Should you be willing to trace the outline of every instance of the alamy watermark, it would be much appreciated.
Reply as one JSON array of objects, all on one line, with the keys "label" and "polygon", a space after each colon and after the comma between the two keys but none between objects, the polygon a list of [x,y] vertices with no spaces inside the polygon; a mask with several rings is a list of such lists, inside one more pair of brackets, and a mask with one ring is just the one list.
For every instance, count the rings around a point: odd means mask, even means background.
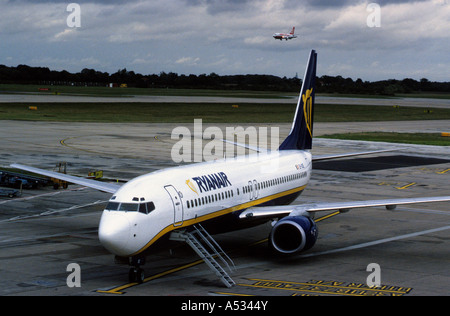
[{"label": "alamy watermark", "polygon": [[71,3],[67,6],[66,11],[70,13],[66,20],[67,26],[71,28],[80,28],[81,26],[81,6],[77,3]]},{"label": "alamy watermark", "polygon": [[[208,161],[224,158],[228,158],[236,156],[244,156],[247,150],[258,152],[272,150],[277,150],[279,146],[279,127],[261,127],[249,126],[245,128],[241,126],[233,127],[225,127],[225,131],[217,126],[209,126],[204,129],[202,119],[194,119],[193,132],[187,126],[179,126],[173,129],[171,135],[171,139],[178,141],[172,146],[171,153],[171,157],[174,163],[184,163]],[[203,146],[204,140],[209,141]],[[252,155],[247,159],[253,159]]]},{"label": "alamy watermark", "polygon": [[71,272],[68,276],[66,280],[66,283],[69,288],[72,288],[77,287],[77,288],[81,287],[81,268],[79,264],[75,263],[71,263],[67,265],[66,272]]},{"label": "alamy watermark", "polygon": [[376,27],[381,27],[381,8],[379,4],[377,3],[369,3],[366,8],[367,13],[368,12],[372,12],[367,16],[366,22],[367,26],[371,28]]},{"label": "alamy watermark", "polygon": [[366,280],[366,284],[370,287],[380,287],[381,285],[381,268],[379,264],[375,263],[371,263],[367,266],[366,270],[367,272],[371,272],[368,276]]}]

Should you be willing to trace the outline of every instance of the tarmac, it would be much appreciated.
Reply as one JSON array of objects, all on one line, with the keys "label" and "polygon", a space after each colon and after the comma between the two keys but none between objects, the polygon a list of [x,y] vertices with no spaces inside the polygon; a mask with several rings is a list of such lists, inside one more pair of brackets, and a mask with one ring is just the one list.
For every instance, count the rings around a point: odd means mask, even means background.
[{"label": "tarmac", "polygon": [[[318,219],[319,238],[315,246],[303,254],[292,257],[273,257],[265,241],[270,231],[270,223],[249,229],[213,236],[234,262],[235,267],[230,275],[237,285],[227,289],[187,245],[179,244],[156,251],[148,257],[145,267],[146,277],[144,284],[128,283],[128,267],[116,264],[113,257],[98,242],[97,229],[102,210],[111,195],[71,184],[67,190],[54,190],[50,187],[22,191],[22,196],[12,199],[0,198],[0,295],[15,296],[55,295],[124,296],[238,296],[242,295],[273,296],[421,296],[448,296],[450,292],[450,257],[449,248],[450,230],[449,203],[433,203],[398,207],[394,212],[381,208],[357,209],[337,215],[331,212],[326,218]],[[177,124],[121,124],[0,121],[0,170],[12,163],[21,163],[52,170],[58,162],[67,161],[69,173],[84,176],[90,171],[103,170],[104,177],[114,181],[124,181],[145,173],[175,165],[171,158],[171,148],[176,141],[170,137]],[[384,165],[374,165],[375,159],[358,161],[361,169],[351,169],[357,160],[348,158],[339,171],[331,161],[324,165],[318,165],[306,190],[294,203],[416,197],[449,195],[450,171],[450,147],[444,147],[333,140],[315,138],[313,154],[341,153],[392,148],[392,152],[368,156],[367,158],[383,157]],[[369,130],[412,131],[418,129],[433,132],[448,128],[450,121],[425,121],[421,122],[359,123],[315,123],[315,135],[321,135],[338,130]],[[72,275],[71,262],[80,266],[80,287],[69,287]],[[372,264],[379,265],[380,287],[369,287],[368,282],[373,276]],[[281,140],[288,132],[291,124],[283,124],[278,127]]]},{"label": "tarmac", "polygon": [[[0,94],[0,103],[72,103],[77,102],[96,103],[113,103],[117,102],[136,103],[219,103],[227,102],[228,103],[281,103],[296,104],[298,96],[286,96],[283,98],[254,98],[232,97],[196,96],[168,96],[146,95],[125,95],[118,97],[103,97],[84,95],[28,93],[12,94]],[[450,108],[450,103],[448,99],[409,98],[405,97],[380,98],[344,97],[327,96],[317,95],[315,101],[316,103],[331,104],[348,104],[367,105],[396,106],[424,107],[437,108]]]},{"label": "tarmac", "polygon": [[[199,263],[177,271],[180,267],[198,260],[192,250],[182,245],[160,251],[150,258],[145,268],[149,280],[141,285],[127,285],[127,267],[114,264],[113,257],[104,250],[97,240],[97,227],[102,209],[110,195],[77,186],[69,186],[68,190],[41,189],[24,191],[20,198],[0,200],[0,295],[119,295],[218,295],[228,294],[264,295],[448,295],[450,282],[448,244],[450,223],[447,202],[400,208],[396,211],[388,211],[380,208],[356,210],[319,222],[320,237],[315,247],[303,255],[290,258],[272,258],[265,242],[257,243],[267,238],[270,228],[269,224],[243,231],[220,235],[215,238],[234,260],[236,268],[232,276],[238,285],[231,289],[226,289],[204,264]],[[9,131],[0,138],[3,151],[0,162],[3,167],[15,161],[51,170],[58,161],[68,162],[70,173],[85,175],[92,169],[101,169],[108,178],[130,179],[140,174],[173,165],[169,158],[172,141],[168,136],[171,126],[156,124],[124,125],[73,123],[12,122],[2,121],[2,129]],[[402,197],[448,195],[450,164],[446,163],[403,167],[361,172],[316,170],[306,191],[296,202],[351,200]],[[317,139],[315,145],[316,153],[372,150],[387,147],[382,143],[357,142]],[[432,146],[390,145],[399,151],[383,155],[393,159],[399,155],[445,159],[450,157],[449,149]],[[365,270],[371,262],[381,266],[381,283],[391,290],[369,290],[365,284],[369,273]],[[65,270],[71,262],[81,266],[81,288],[69,288],[66,283],[69,273]],[[324,129],[317,123],[316,128],[320,132]]]}]

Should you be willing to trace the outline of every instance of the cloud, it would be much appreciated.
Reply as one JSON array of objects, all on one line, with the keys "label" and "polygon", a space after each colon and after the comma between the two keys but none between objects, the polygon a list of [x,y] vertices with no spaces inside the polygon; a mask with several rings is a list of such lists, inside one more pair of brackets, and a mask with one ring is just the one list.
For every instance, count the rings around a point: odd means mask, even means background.
[{"label": "cloud", "polygon": [[70,28],[72,29],[66,29],[54,35],[53,38],[50,38],[50,41],[63,41],[70,40],[75,36],[77,31],[75,28]]},{"label": "cloud", "polygon": [[200,58],[196,57],[183,57],[175,61],[175,63],[180,64],[193,65],[197,65],[197,64],[200,60]]},{"label": "cloud", "polygon": [[[24,63],[37,57],[41,60],[47,55],[59,65],[62,59],[79,60],[92,57],[99,62],[99,70],[112,72],[129,65],[138,68],[133,70],[144,73],[158,73],[162,71],[229,74],[238,73],[264,73],[291,76],[300,71],[310,48],[316,48],[319,53],[319,71],[342,71],[344,76],[358,77],[365,75],[373,77],[386,75],[386,68],[397,71],[397,76],[407,76],[423,69],[421,65],[433,60],[442,65],[450,64],[448,54],[450,39],[450,6],[447,0],[425,0],[417,1],[395,0],[383,0],[373,1],[381,5],[381,28],[368,28],[366,21],[368,0],[306,0],[181,0],[147,1],[90,0],[80,1],[82,28],[69,28],[65,22],[69,14],[65,9],[71,1],[21,0],[0,0],[0,35],[2,39],[0,54],[0,63],[8,57],[14,56],[10,63]],[[297,39],[286,42],[275,41],[272,37],[273,32],[287,32],[292,26],[296,26]],[[383,66],[367,68],[376,60]],[[85,67],[68,62],[71,67]],[[439,72],[435,76],[445,76]],[[427,69],[440,69],[432,66]]]}]

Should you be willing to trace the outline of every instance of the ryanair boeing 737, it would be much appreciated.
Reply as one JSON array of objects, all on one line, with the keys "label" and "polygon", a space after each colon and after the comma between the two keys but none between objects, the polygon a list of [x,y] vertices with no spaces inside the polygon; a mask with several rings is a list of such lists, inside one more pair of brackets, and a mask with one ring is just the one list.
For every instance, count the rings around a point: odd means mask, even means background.
[{"label": "ryanair boeing 737", "polygon": [[86,179],[16,164],[12,167],[112,193],[111,197],[102,215],[98,230],[99,240],[104,247],[123,261],[127,261],[132,267],[129,274],[131,281],[143,282],[144,274],[141,266],[154,246],[170,239],[186,241],[208,262],[214,267],[213,261],[192,236],[192,232],[198,229],[212,233],[230,231],[260,224],[266,221],[276,219],[268,240],[274,251],[280,254],[296,254],[313,247],[318,237],[318,230],[312,214],[319,211],[342,210],[374,206],[385,206],[391,209],[400,204],[450,201],[450,196],[348,202],[290,205],[306,188],[311,176],[313,161],[359,155],[365,152],[313,157],[310,151],[312,147],[313,123],[317,54],[313,49],[309,57],[290,133],[276,151],[175,167],[157,171],[136,178],[123,185]]}]

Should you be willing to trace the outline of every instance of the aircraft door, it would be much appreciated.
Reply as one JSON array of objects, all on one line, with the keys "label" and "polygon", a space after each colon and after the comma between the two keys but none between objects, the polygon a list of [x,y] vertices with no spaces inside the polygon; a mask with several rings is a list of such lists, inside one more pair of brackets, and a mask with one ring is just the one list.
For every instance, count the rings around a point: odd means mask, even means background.
[{"label": "aircraft door", "polygon": [[164,187],[165,189],[168,193],[172,201],[174,209],[174,221],[173,225],[176,226],[181,226],[183,222],[183,207],[180,194],[172,185],[168,185]]},{"label": "aircraft door", "polygon": [[249,199],[252,200],[257,199],[259,194],[258,189],[258,184],[256,180],[252,180],[254,181],[248,181],[248,189]]},{"label": "aircraft door", "polygon": [[253,198],[253,186],[252,181],[248,181],[248,186],[247,186],[248,188],[249,200],[252,200]]},{"label": "aircraft door", "polygon": [[254,193],[253,195],[254,199],[257,199],[259,195],[258,184],[256,180],[253,180],[253,187]]}]

